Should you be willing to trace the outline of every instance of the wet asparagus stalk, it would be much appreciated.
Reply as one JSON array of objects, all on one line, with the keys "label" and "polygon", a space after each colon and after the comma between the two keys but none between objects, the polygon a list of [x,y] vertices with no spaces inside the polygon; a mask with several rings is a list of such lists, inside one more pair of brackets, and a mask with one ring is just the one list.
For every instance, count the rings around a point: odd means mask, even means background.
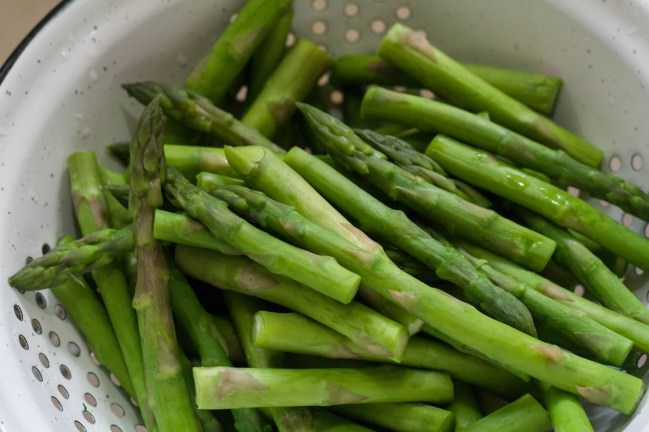
[{"label": "wet asparagus stalk", "polygon": [[396,432],[417,432],[421,431],[440,432],[452,432],[454,416],[451,412],[434,406],[420,403],[386,403],[388,404],[348,405],[343,405],[332,408],[333,411],[345,416],[356,419]]},{"label": "wet asparagus stalk", "polygon": [[[546,344],[487,317],[465,304],[400,272],[388,291],[372,287],[384,297],[391,299],[444,335],[450,336],[462,344],[500,364],[547,382],[569,392],[582,395],[589,401],[610,406],[621,411],[632,412],[643,391],[643,384],[639,379],[577,356],[552,345]],[[298,171],[300,175],[285,165],[272,164],[270,159],[261,157],[259,153],[246,170],[234,168],[245,176],[247,181],[280,201],[293,205],[309,218],[340,232],[346,232],[348,238],[355,238],[367,253],[376,254],[377,245],[357,230],[323,199],[305,180],[305,178],[340,208],[358,220],[365,218],[372,210],[365,206],[364,192],[325,163],[299,149],[293,149],[286,157],[287,162]],[[614,387],[619,390],[610,391]]]},{"label": "wet asparagus stalk", "polygon": [[476,112],[487,111],[494,122],[499,123],[552,147],[561,149],[576,159],[592,167],[599,167],[603,158],[603,152],[592,144],[561,127],[548,118],[537,113],[504,93],[469,71],[444,53],[430,44],[424,34],[397,23],[393,25],[381,42],[378,52],[381,57],[414,77],[433,91],[456,104]]},{"label": "wet asparagus stalk", "polygon": [[544,408],[531,395],[525,395],[517,400],[495,411],[487,416],[463,429],[463,432],[500,432],[506,430],[509,432],[544,432],[548,430],[550,426],[548,415]]},{"label": "wet asparagus stalk", "polygon": [[[256,368],[265,368],[282,367],[284,363],[283,353],[268,350],[254,346],[251,339],[254,314],[264,306],[259,300],[234,292],[224,292],[224,296],[229,312],[233,319],[239,339],[243,348],[248,366]],[[307,432],[317,430],[314,425],[315,419],[311,409],[307,407],[274,407],[266,409],[262,409],[267,416],[272,418],[280,432],[292,432],[296,430]]]},{"label": "wet asparagus stalk", "polygon": [[563,151],[549,148],[509,129],[467,111],[436,101],[374,87],[367,91],[363,101],[362,115],[371,120],[388,120],[426,131],[443,133],[508,159],[521,167],[531,169],[547,175],[559,184],[565,186],[573,186],[587,192],[592,196],[608,201],[644,219],[649,219],[649,195],[636,185],[612,173],[606,173],[581,162]]},{"label": "wet asparagus stalk", "polygon": [[278,152],[284,151],[269,140],[258,131],[244,124],[227,112],[217,107],[206,98],[192,91],[153,82],[139,82],[141,83],[123,84],[124,89],[133,97],[142,103],[147,105],[156,95],[161,95],[161,105],[166,115],[171,118],[183,123],[189,128],[210,134],[230,145],[259,145]]},{"label": "wet asparagus stalk", "polygon": [[345,305],[305,287],[291,280],[274,275],[245,257],[226,256],[215,252],[183,246],[177,246],[175,255],[177,263],[183,272],[190,276],[208,283],[219,288],[237,292],[269,301],[302,313],[347,337],[370,352],[397,359],[401,358],[408,336],[406,329],[399,324],[360,303],[354,301]]},{"label": "wet asparagus stalk", "polygon": [[287,54],[268,79],[260,92],[244,115],[241,122],[258,130],[265,136],[272,139],[275,135],[279,127],[287,122],[295,110],[295,102],[305,98],[320,76],[331,65],[331,59],[327,52],[314,43],[304,39],[298,39],[295,45],[291,47]]},{"label": "wet asparagus stalk", "polygon": [[[352,359],[385,362],[391,362],[389,358],[369,352],[345,337],[316,322],[296,313],[279,313],[260,311],[256,313],[252,336],[255,346],[268,349],[338,359]],[[485,361],[458,351],[444,344],[422,337],[414,337],[409,340],[400,363],[403,366],[444,371],[457,379],[506,395],[518,395],[526,384],[507,372]]]},{"label": "wet asparagus stalk", "polygon": [[525,173],[520,170],[500,161],[490,153],[470,147],[446,136],[437,135],[425,152],[452,174],[484,189],[494,193],[535,212],[566,228],[572,229],[601,244],[612,252],[645,269],[649,269],[649,240],[618,223],[586,202],[553,185]]},{"label": "wet asparagus stalk", "polygon": [[448,375],[440,372],[411,369],[394,366],[377,366],[365,368],[307,369],[253,368],[194,368],[198,407],[204,409],[227,409],[247,407],[320,406],[329,406],[356,403],[360,404],[422,401],[434,403],[446,403],[453,399],[453,385]]},{"label": "wet asparagus stalk", "polygon": [[131,147],[131,164],[129,209],[133,215],[135,238],[135,253],[137,261],[137,272],[133,307],[137,314],[147,398],[153,411],[158,429],[162,432],[183,430],[200,432],[201,428],[190,402],[189,392],[182,374],[182,368],[169,297],[168,284],[169,271],[162,247],[153,236],[154,210],[163,203],[161,184],[164,180],[165,167],[161,136],[164,119],[158,100],[156,98],[142,113]]},{"label": "wet asparagus stalk", "polygon": [[278,19],[275,25],[266,38],[254,53],[250,61],[250,74],[247,94],[248,100],[255,98],[259,93],[268,79],[273,73],[285,54],[288,37],[292,27],[294,14],[292,8],[284,12]]},{"label": "wet asparagus stalk", "polygon": [[356,293],[361,278],[340,265],[331,257],[314,254],[302,249],[297,248],[274,237],[248,223],[230,211],[226,203],[208,194],[190,183],[177,171],[170,168],[167,172],[166,191],[170,194],[177,205],[202,222],[214,236],[230,245],[234,245],[253,260],[261,264],[274,273],[292,278],[305,285],[343,303],[349,303]]},{"label": "wet asparagus stalk", "polygon": [[568,231],[557,226],[541,217],[530,212],[521,210],[524,219],[530,227],[547,235],[557,241],[556,259],[571,270],[584,284],[605,306],[644,323],[649,325],[649,310],[643,302],[639,300],[601,260],[586,247],[573,237]]},{"label": "wet asparagus stalk", "polygon": [[455,432],[460,432],[465,428],[476,422],[482,418],[482,414],[480,408],[470,385],[468,385],[462,382],[454,381],[455,398],[450,407],[451,412],[453,412],[455,420]]},{"label": "wet asparagus stalk", "polygon": [[205,96],[216,104],[221,103],[226,94],[255,51],[262,43],[274,27],[280,17],[291,8],[292,0],[248,0],[235,19],[218,38],[205,58],[195,66],[187,78],[185,85],[190,89]]},{"label": "wet asparagus stalk", "polygon": [[[563,81],[557,77],[519,70],[509,69],[484,65],[462,63],[464,68],[501,91],[538,112],[547,116],[551,116],[554,110]],[[420,87],[421,83],[416,79],[403,73],[396,67],[382,59],[378,54],[353,54],[337,58],[334,64],[331,81],[338,85],[361,85],[404,86],[414,88]]]},{"label": "wet asparagus stalk", "polygon": [[554,432],[593,432],[593,428],[583,407],[577,398],[570,394],[543,383],[539,384],[543,397],[543,399],[549,413]]},{"label": "wet asparagus stalk", "polygon": [[[137,402],[146,425],[153,430],[156,428],[148,399],[142,350],[140,343],[136,313],[131,304],[132,300],[131,293],[126,277],[118,263],[108,263],[93,269],[92,275],[104,304],[116,336],[133,385],[134,397]],[[72,153],[68,158],[68,169],[73,203],[76,217],[81,234],[87,236],[100,230],[108,228],[107,206],[105,201],[101,176],[95,154],[91,152]]]}]

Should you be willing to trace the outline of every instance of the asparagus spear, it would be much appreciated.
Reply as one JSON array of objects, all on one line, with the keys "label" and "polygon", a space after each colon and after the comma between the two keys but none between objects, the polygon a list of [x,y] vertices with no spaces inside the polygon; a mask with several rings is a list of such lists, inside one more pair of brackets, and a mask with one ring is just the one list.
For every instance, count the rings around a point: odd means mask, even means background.
[{"label": "asparagus spear", "polygon": [[212,315],[216,327],[223,341],[223,346],[230,360],[235,364],[242,364],[246,362],[244,351],[233,324],[229,318],[221,315]]},{"label": "asparagus spear", "polygon": [[197,174],[202,171],[227,175],[233,175],[234,173],[228,165],[222,148],[218,148],[195,146],[165,144],[164,149],[167,166],[175,168],[182,172],[187,178],[192,178]]},{"label": "asparagus spear", "polygon": [[[362,177],[393,199],[403,203],[417,212],[426,219],[444,226],[447,230],[469,238],[473,241],[487,244],[492,249],[536,269],[542,269],[552,255],[555,246],[554,242],[503,217],[492,211],[470,203],[448,192],[431,185],[421,178],[408,172],[385,160],[385,156],[365,143],[341,122],[325,113],[307,105],[298,104],[321,143],[335,160],[347,169]],[[422,257],[416,257],[426,263]]]},{"label": "asparagus spear", "polygon": [[381,57],[414,77],[435,92],[457,104],[476,112],[487,111],[494,121],[540,141],[549,146],[561,149],[576,159],[590,166],[599,167],[603,158],[603,152],[592,144],[557,125],[548,118],[537,113],[504,93],[469,71],[444,53],[430,44],[424,34],[397,23],[393,25],[383,39],[378,51]]},{"label": "asparagus spear", "polygon": [[529,309],[534,317],[536,324],[551,330],[553,335],[560,336],[569,342],[584,350],[599,361],[618,366],[622,365],[630,352],[633,345],[632,341],[616,333],[582,313],[576,313],[570,308],[540,293],[530,286],[496,270],[484,261],[476,260],[476,266],[497,284],[503,288],[515,294]]},{"label": "asparagus spear", "polygon": [[454,381],[455,398],[450,406],[450,410],[453,412],[455,420],[455,432],[459,432],[482,418],[482,414],[472,389],[469,385],[461,382]]},{"label": "asparagus spear", "polygon": [[261,45],[278,20],[292,6],[292,0],[248,0],[244,7],[240,10],[236,19],[228,26],[215,43],[208,54],[192,71],[187,78],[186,87],[201,94],[217,104],[221,102],[235,80],[257,48]]},{"label": "asparagus spear", "polygon": [[404,327],[357,302],[352,302],[345,305],[285,278],[276,276],[246,258],[221,255],[215,252],[178,245],[176,249],[176,260],[180,268],[188,275],[223,289],[234,291],[269,301],[302,313],[342,334],[369,351],[399,360],[405,347],[408,335]]},{"label": "asparagus spear", "polygon": [[439,372],[410,369],[394,366],[376,366],[367,368],[306,369],[230,368],[225,367],[205,368],[194,368],[198,407],[204,409],[228,409],[246,407],[319,406],[329,406],[356,403],[366,404],[373,403],[423,401],[434,403],[448,403],[453,397],[453,385],[448,375]]},{"label": "asparagus spear", "polygon": [[568,307],[572,309],[576,315],[585,314],[600,323],[621,335],[633,341],[636,347],[645,352],[649,352],[649,327],[645,324],[608,309],[596,303],[590,301],[574,293],[535,273],[528,271],[505,259],[482,249],[462,242],[459,246],[475,256],[488,261],[490,265],[499,271],[509,275]]},{"label": "asparagus spear", "polygon": [[426,131],[443,133],[508,159],[520,166],[538,171],[548,176],[562,186],[574,186],[596,197],[610,202],[633,214],[645,219],[649,219],[649,195],[636,185],[613,174],[603,172],[579,161],[561,150],[551,149],[528,138],[495,123],[453,106],[419,97],[377,88],[370,88],[364,98],[362,114],[366,117],[376,120],[387,119]]},{"label": "asparagus spear", "polygon": [[247,94],[248,98],[255,98],[259,93],[268,79],[281,61],[285,54],[287,39],[292,27],[293,11],[290,9],[284,12],[278,19],[275,25],[266,38],[254,53],[250,61],[250,76]]},{"label": "asparagus spear", "polygon": [[610,308],[639,321],[649,324],[649,310],[619,279],[616,275],[607,268],[603,262],[586,247],[574,238],[569,232],[530,212],[521,212],[526,222],[534,229],[547,235],[557,241],[556,259],[562,264],[569,268],[603,304]]},{"label": "asparagus spear", "polygon": [[[373,432],[372,430],[360,425],[354,423],[344,418],[337,416],[322,408],[312,408],[313,416],[313,430],[319,432]],[[295,431],[299,429],[291,429]]]},{"label": "asparagus spear", "polygon": [[[355,344],[347,338],[301,315],[293,313],[278,313],[259,311],[255,316],[252,338],[255,346],[268,349],[338,359],[351,359],[386,362],[391,361],[387,357],[370,352]],[[399,364],[410,367],[445,371],[455,378],[507,395],[519,394],[525,384],[519,379],[485,361],[458,351],[444,344],[422,337],[413,337],[409,341]]]},{"label": "asparagus spear", "polygon": [[583,407],[580,403],[577,398],[572,395],[552,387],[542,382],[539,386],[543,395],[543,399],[549,413],[554,432],[594,432],[593,428]]},{"label": "asparagus spear", "polygon": [[[138,324],[136,314],[131,304],[131,290],[119,263],[109,263],[93,269],[92,275],[104,304],[116,336],[133,385],[134,398],[137,401],[146,424],[150,429],[155,429],[155,425],[148,401],[142,350],[138,333]],[[68,158],[68,167],[72,197],[76,218],[82,235],[86,236],[103,229],[108,228],[107,209],[103,193],[102,182],[95,154],[91,152],[72,153]]]},{"label": "asparagus spear", "polygon": [[[224,430],[217,418],[213,414],[213,413],[207,410],[194,409],[194,410],[201,426],[201,432],[220,432]],[[192,370],[192,365],[189,359],[185,355],[184,353],[180,352],[180,359],[183,377],[185,381],[185,384],[188,389],[192,389],[194,385]],[[190,402],[192,406],[195,406],[195,396],[193,392],[189,391]]]},{"label": "asparagus spear", "polygon": [[[390,299],[443,334],[451,337],[473,350],[510,369],[522,372],[570,392],[582,395],[589,401],[610,406],[624,412],[632,412],[643,390],[643,383],[638,379],[582,358],[524,334],[487,317],[465,303],[457,301],[446,294],[428,286],[395,268],[392,272],[381,275],[387,280],[393,280],[387,290],[380,285],[366,284],[385,297]],[[286,158],[292,167],[297,169],[301,176],[284,164],[274,162],[265,153],[257,151],[251,152],[258,157],[245,166],[242,158],[234,169],[245,174],[246,180],[275,198],[294,206],[306,216],[358,242],[369,255],[380,253],[379,246],[348,222],[307,183],[305,179],[315,186],[334,203],[357,220],[365,218],[376,209],[358,203],[364,192],[322,161],[300,149],[293,148]],[[248,149],[232,149],[232,153],[247,153]]]},{"label": "asparagus spear", "polygon": [[253,260],[261,264],[274,273],[292,278],[305,285],[343,303],[349,303],[356,293],[360,281],[360,277],[341,266],[331,257],[317,255],[283,242],[256,228],[237,216],[228,209],[226,203],[208,194],[190,183],[177,171],[170,168],[167,173],[166,191],[172,196],[177,205],[204,223],[213,235],[230,245],[234,245]]},{"label": "asparagus spear", "polygon": [[259,145],[278,152],[284,151],[265,137],[257,130],[242,123],[227,112],[215,106],[207,99],[191,91],[152,82],[142,82],[123,85],[124,89],[133,97],[146,105],[157,95],[161,95],[160,103],[166,115],[171,118],[181,122],[190,128],[210,134],[230,145]]},{"label": "asparagus spear", "polygon": [[415,277],[427,283],[431,283],[439,280],[432,270],[425,266],[424,264],[399,250],[393,248],[388,245],[383,245],[386,255],[401,269]]},{"label": "asparagus spear", "polygon": [[434,406],[420,403],[386,403],[382,404],[357,405],[355,404],[336,406],[333,411],[345,416],[356,419],[396,432],[418,432],[422,431],[437,432],[449,432],[453,430],[453,423],[454,417],[452,412]]},{"label": "asparagus spear", "polygon": [[[233,292],[225,292],[224,297],[233,320],[243,348],[248,365],[255,368],[270,368],[283,366],[284,361],[282,353],[263,349],[254,346],[251,339],[253,324],[253,317],[256,311],[262,308],[261,302],[253,298]],[[275,407],[263,410],[268,417],[272,417],[279,431],[284,432],[301,431],[305,432],[319,430],[314,427],[315,419],[309,407]]]},{"label": "asparagus spear", "polygon": [[[483,65],[463,63],[462,66],[467,70],[506,94],[540,113],[548,116],[552,115],[562,84],[562,80],[556,77],[530,72]],[[414,88],[422,86],[417,80],[405,74],[376,54],[354,54],[337,58],[334,64],[331,81],[338,85],[366,85],[373,84],[385,86],[404,86]]]},{"label": "asparagus spear", "polygon": [[543,407],[530,395],[524,396],[463,429],[463,432],[500,432],[505,430],[509,432],[544,432],[549,429],[550,425],[547,413]]},{"label": "asparagus spear", "polygon": [[133,306],[137,313],[147,394],[155,416],[155,420],[160,431],[200,431],[200,426],[190,402],[188,390],[183,377],[171,308],[169,303],[168,280],[169,271],[162,247],[153,236],[154,210],[163,202],[161,184],[164,180],[165,165],[161,137],[164,118],[157,98],[142,113],[131,147],[131,164],[129,209],[133,214],[135,238],[135,253],[137,260],[137,276]]},{"label": "asparagus spear", "polygon": [[423,325],[423,321],[409,313],[402,308],[377,294],[375,291],[361,285],[358,294],[362,302],[386,316],[403,325],[411,336],[419,332]]},{"label": "asparagus spear", "polygon": [[[219,331],[213,318],[203,307],[185,278],[175,267],[171,267],[170,277],[168,284],[172,308],[178,324],[197,349],[200,359],[200,363],[202,367],[233,366],[226,353],[224,347],[225,343]],[[264,431],[263,422],[259,413],[252,409],[238,409],[232,411],[237,431],[243,432]]]},{"label": "asparagus spear", "polygon": [[439,135],[431,143],[426,152],[452,174],[523,206],[538,213],[564,227],[572,229],[601,244],[612,252],[645,269],[649,269],[649,241],[626,227],[616,222],[584,201],[550,184],[525,173],[500,161],[489,153],[471,148],[453,139]]},{"label": "asparagus spear", "polygon": [[261,91],[242,118],[243,123],[258,130],[265,136],[272,139],[280,126],[287,122],[295,110],[295,101],[303,100],[316,82],[319,77],[331,64],[331,59],[325,50],[305,39],[298,39],[266,82]]}]

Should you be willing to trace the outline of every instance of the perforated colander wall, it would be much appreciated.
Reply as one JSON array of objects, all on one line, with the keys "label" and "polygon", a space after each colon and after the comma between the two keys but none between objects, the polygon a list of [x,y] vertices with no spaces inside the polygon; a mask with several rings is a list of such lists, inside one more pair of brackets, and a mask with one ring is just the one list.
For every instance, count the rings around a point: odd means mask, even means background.
[{"label": "perforated colander wall", "polygon": [[[156,2],[134,2],[127,0],[107,0],[100,2],[73,1],[39,33],[22,54],[0,87],[0,286],[0,431],[140,431],[134,408],[93,357],[65,311],[49,291],[22,294],[9,288],[4,280],[30,256],[40,253],[44,242],[54,243],[61,234],[73,232],[64,159],[72,150],[99,149],[109,143],[127,140],[140,108],[118,88],[122,82],[150,79],[179,83],[243,2],[231,0],[163,0]],[[460,59],[558,74],[566,80],[557,113],[558,121],[607,150],[607,168],[649,188],[649,123],[645,120],[649,109],[649,6],[648,1],[532,0],[295,0],[295,35],[309,37],[336,54],[373,51],[386,30],[397,20],[424,31],[436,45]],[[602,409],[591,410],[595,425],[600,431],[641,431],[649,420],[646,398],[633,420]],[[597,200],[595,204],[632,229],[649,236],[649,225]],[[647,274],[631,267],[624,281],[647,303]],[[646,377],[648,367],[646,354],[633,357],[634,373]],[[334,104],[343,102],[344,94],[334,89],[329,97]],[[576,286],[574,291],[583,294],[583,287]]]}]

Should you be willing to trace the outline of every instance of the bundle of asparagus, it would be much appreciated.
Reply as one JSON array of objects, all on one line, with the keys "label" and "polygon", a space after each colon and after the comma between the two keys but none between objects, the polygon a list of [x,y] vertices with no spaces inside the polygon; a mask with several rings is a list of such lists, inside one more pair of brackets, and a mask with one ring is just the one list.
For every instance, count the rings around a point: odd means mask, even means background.
[{"label": "bundle of asparagus", "polygon": [[[54,249],[27,264],[9,279],[10,286],[23,290],[52,289],[67,309],[100,361],[113,372],[138,405],[148,431],[283,431],[370,430],[374,427],[401,432],[506,430],[532,432],[593,430],[579,398],[631,415],[644,393],[644,382],[623,370],[633,349],[649,353],[649,310],[605,264],[623,259],[649,271],[649,241],[559,187],[573,185],[645,219],[649,216],[649,195],[628,181],[598,170],[603,152],[549,120],[562,82],[556,77],[457,62],[430,44],[422,34],[397,24],[387,33],[376,54],[347,56],[334,61],[320,46],[300,38],[291,49],[284,48],[292,17],[291,0],[249,0],[200,64],[190,74],[183,88],[151,82],[125,84],[126,91],[146,106],[130,144],[109,147],[129,166],[122,174],[100,167],[93,152],[74,153],[69,159],[71,192],[81,238],[64,237]],[[345,105],[345,115],[369,129],[356,129],[304,100],[318,101],[316,81],[333,64],[332,82],[351,95],[364,93],[362,103]],[[539,274],[552,259],[568,269],[601,304],[578,295]],[[230,93],[245,78],[250,90],[241,116],[228,111]],[[445,99],[438,101],[375,86],[425,87]],[[498,395],[498,409],[481,411],[474,390]],[[209,134],[224,148],[197,145]],[[429,137],[423,148],[411,144],[413,135]],[[163,133],[164,117],[175,120],[174,131]],[[96,296],[84,278],[91,277],[100,294]],[[297,131],[301,140],[283,141]]]}]

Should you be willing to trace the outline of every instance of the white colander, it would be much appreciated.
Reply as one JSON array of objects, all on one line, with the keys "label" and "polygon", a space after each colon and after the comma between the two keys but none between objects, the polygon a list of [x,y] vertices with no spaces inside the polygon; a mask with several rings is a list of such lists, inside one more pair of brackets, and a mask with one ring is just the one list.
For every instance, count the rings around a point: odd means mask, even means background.
[{"label": "white colander", "polygon": [[[0,432],[47,431],[142,431],[133,407],[90,354],[82,338],[54,296],[47,291],[22,294],[8,287],[6,280],[30,256],[39,255],[44,243],[53,244],[58,237],[73,230],[65,163],[66,156],[74,150],[97,149],[100,159],[106,159],[103,145],[128,139],[140,107],[120,91],[120,83],[145,79],[179,83],[241,5],[237,0],[100,0],[64,1],[25,41],[0,72]],[[384,32],[396,20],[426,31],[433,43],[460,59],[558,74],[566,80],[556,115],[559,122],[602,147],[609,157],[605,167],[641,185],[649,186],[649,2],[636,0],[295,0],[295,33],[325,45],[333,54],[373,51]],[[590,410],[597,431],[649,431],[649,403],[646,396],[632,419],[601,408]],[[597,201],[604,211],[639,232],[649,233],[645,223]],[[647,277],[633,267],[625,280],[646,303]],[[636,357],[636,374],[646,377],[646,355]]]}]

